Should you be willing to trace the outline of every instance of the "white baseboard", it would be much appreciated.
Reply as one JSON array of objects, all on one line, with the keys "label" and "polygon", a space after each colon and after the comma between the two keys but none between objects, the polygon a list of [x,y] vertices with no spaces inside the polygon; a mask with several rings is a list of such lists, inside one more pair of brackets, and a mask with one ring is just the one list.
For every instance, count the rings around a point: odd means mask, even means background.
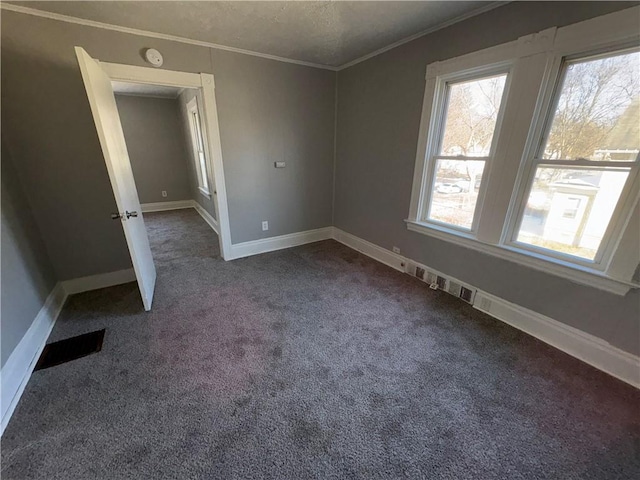
[{"label": "white baseboard", "polygon": [[154,212],[167,211],[181,209],[190,208],[194,207],[194,200],[179,200],[181,201],[176,201],[158,202],[141,204],[141,208],[143,213]]},{"label": "white baseboard", "polygon": [[0,435],[3,433],[29,380],[38,359],[54,326],[56,320],[67,298],[67,293],[59,282],[50,293],[41,309],[22,339],[15,348],[1,370],[1,418]]},{"label": "white baseboard", "polygon": [[619,379],[640,389],[640,358],[617,348],[599,338],[528,309],[524,308],[482,291],[478,290],[474,302],[474,308],[484,312],[586,363]]},{"label": "white baseboard", "polygon": [[63,288],[68,295],[94,290],[136,281],[134,268],[111,272],[68,280],[61,282]]},{"label": "white baseboard", "polygon": [[240,243],[231,245],[231,254],[229,259],[236,259],[292,247],[333,238],[333,227],[326,227],[318,229],[301,232]]},{"label": "white baseboard", "polygon": [[210,213],[203,208],[197,201],[193,201],[193,207],[217,234],[219,234],[219,225],[216,219],[213,218]]},{"label": "white baseboard", "polygon": [[[528,309],[519,306],[478,289],[474,301],[474,307],[578,359],[635,387],[640,389],[640,357],[634,355],[619,349],[599,338]],[[334,239],[384,264],[403,272],[409,262],[418,263],[334,227]]]},{"label": "white baseboard", "polygon": [[334,234],[333,238],[337,241],[378,261],[399,271],[405,272],[407,259],[400,255],[385,249],[365,240],[334,227]]}]

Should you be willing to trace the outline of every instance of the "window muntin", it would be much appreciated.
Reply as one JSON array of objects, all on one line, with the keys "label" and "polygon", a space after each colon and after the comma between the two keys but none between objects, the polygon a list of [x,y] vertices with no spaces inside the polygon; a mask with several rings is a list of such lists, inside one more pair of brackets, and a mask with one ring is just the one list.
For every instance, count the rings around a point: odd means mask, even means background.
[{"label": "window muntin", "polygon": [[605,252],[609,238],[630,183],[637,173],[640,148],[640,51],[622,51],[564,62],[547,123],[548,127],[535,158],[530,160],[530,175],[528,192],[524,197],[513,239],[514,244],[577,263],[602,265],[611,251]]},{"label": "window muntin", "polygon": [[507,73],[502,72],[461,80],[441,83],[443,102],[437,113],[442,126],[439,130],[441,134],[436,143],[436,154],[431,157],[430,170],[432,181],[428,192],[426,208],[423,217],[424,221],[442,224],[448,227],[469,231],[474,230],[486,162],[490,160],[505,92]]}]

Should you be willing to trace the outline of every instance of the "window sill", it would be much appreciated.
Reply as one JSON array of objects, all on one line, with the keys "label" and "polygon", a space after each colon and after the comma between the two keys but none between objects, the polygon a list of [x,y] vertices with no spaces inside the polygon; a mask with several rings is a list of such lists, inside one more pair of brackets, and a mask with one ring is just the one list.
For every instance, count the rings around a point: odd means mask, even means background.
[{"label": "window sill", "polygon": [[198,187],[198,189],[201,195],[208,199],[211,199],[211,193],[207,190],[201,187]]},{"label": "window sill", "polygon": [[581,266],[571,264],[558,259],[542,258],[511,246],[501,246],[485,243],[464,234],[452,233],[443,229],[439,229],[426,224],[410,220],[406,220],[408,230],[430,236],[503,259],[507,260],[547,273],[564,278],[579,284],[588,286],[623,296],[632,288],[640,288],[640,285],[632,282],[610,277],[600,271]]}]

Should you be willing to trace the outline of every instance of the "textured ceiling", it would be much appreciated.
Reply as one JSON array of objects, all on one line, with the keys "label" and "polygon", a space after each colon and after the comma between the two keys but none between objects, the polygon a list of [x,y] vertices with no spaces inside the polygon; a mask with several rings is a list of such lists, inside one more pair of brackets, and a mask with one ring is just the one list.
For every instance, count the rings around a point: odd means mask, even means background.
[{"label": "textured ceiling", "polygon": [[284,2],[206,1],[196,2],[150,1],[39,1],[33,2],[10,2],[18,5],[100,22],[166,34],[327,66],[337,67],[424,31],[433,29],[456,18],[490,7],[493,2],[469,1],[325,1],[321,2],[293,1]]}]

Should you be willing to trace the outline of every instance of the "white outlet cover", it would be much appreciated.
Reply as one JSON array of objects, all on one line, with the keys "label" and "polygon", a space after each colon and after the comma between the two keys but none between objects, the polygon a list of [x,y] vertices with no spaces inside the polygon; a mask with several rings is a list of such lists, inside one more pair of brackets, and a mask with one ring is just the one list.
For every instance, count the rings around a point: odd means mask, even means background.
[{"label": "white outlet cover", "polygon": [[163,62],[163,57],[161,53],[157,50],[152,48],[150,48],[145,51],[145,59],[151,64],[156,67],[158,67],[162,66]]},{"label": "white outlet cover", "polygon": [[262,230],[264,231],[268,231],[269,226],[268,225],[268,221],[263,221],[262,224]]}]

